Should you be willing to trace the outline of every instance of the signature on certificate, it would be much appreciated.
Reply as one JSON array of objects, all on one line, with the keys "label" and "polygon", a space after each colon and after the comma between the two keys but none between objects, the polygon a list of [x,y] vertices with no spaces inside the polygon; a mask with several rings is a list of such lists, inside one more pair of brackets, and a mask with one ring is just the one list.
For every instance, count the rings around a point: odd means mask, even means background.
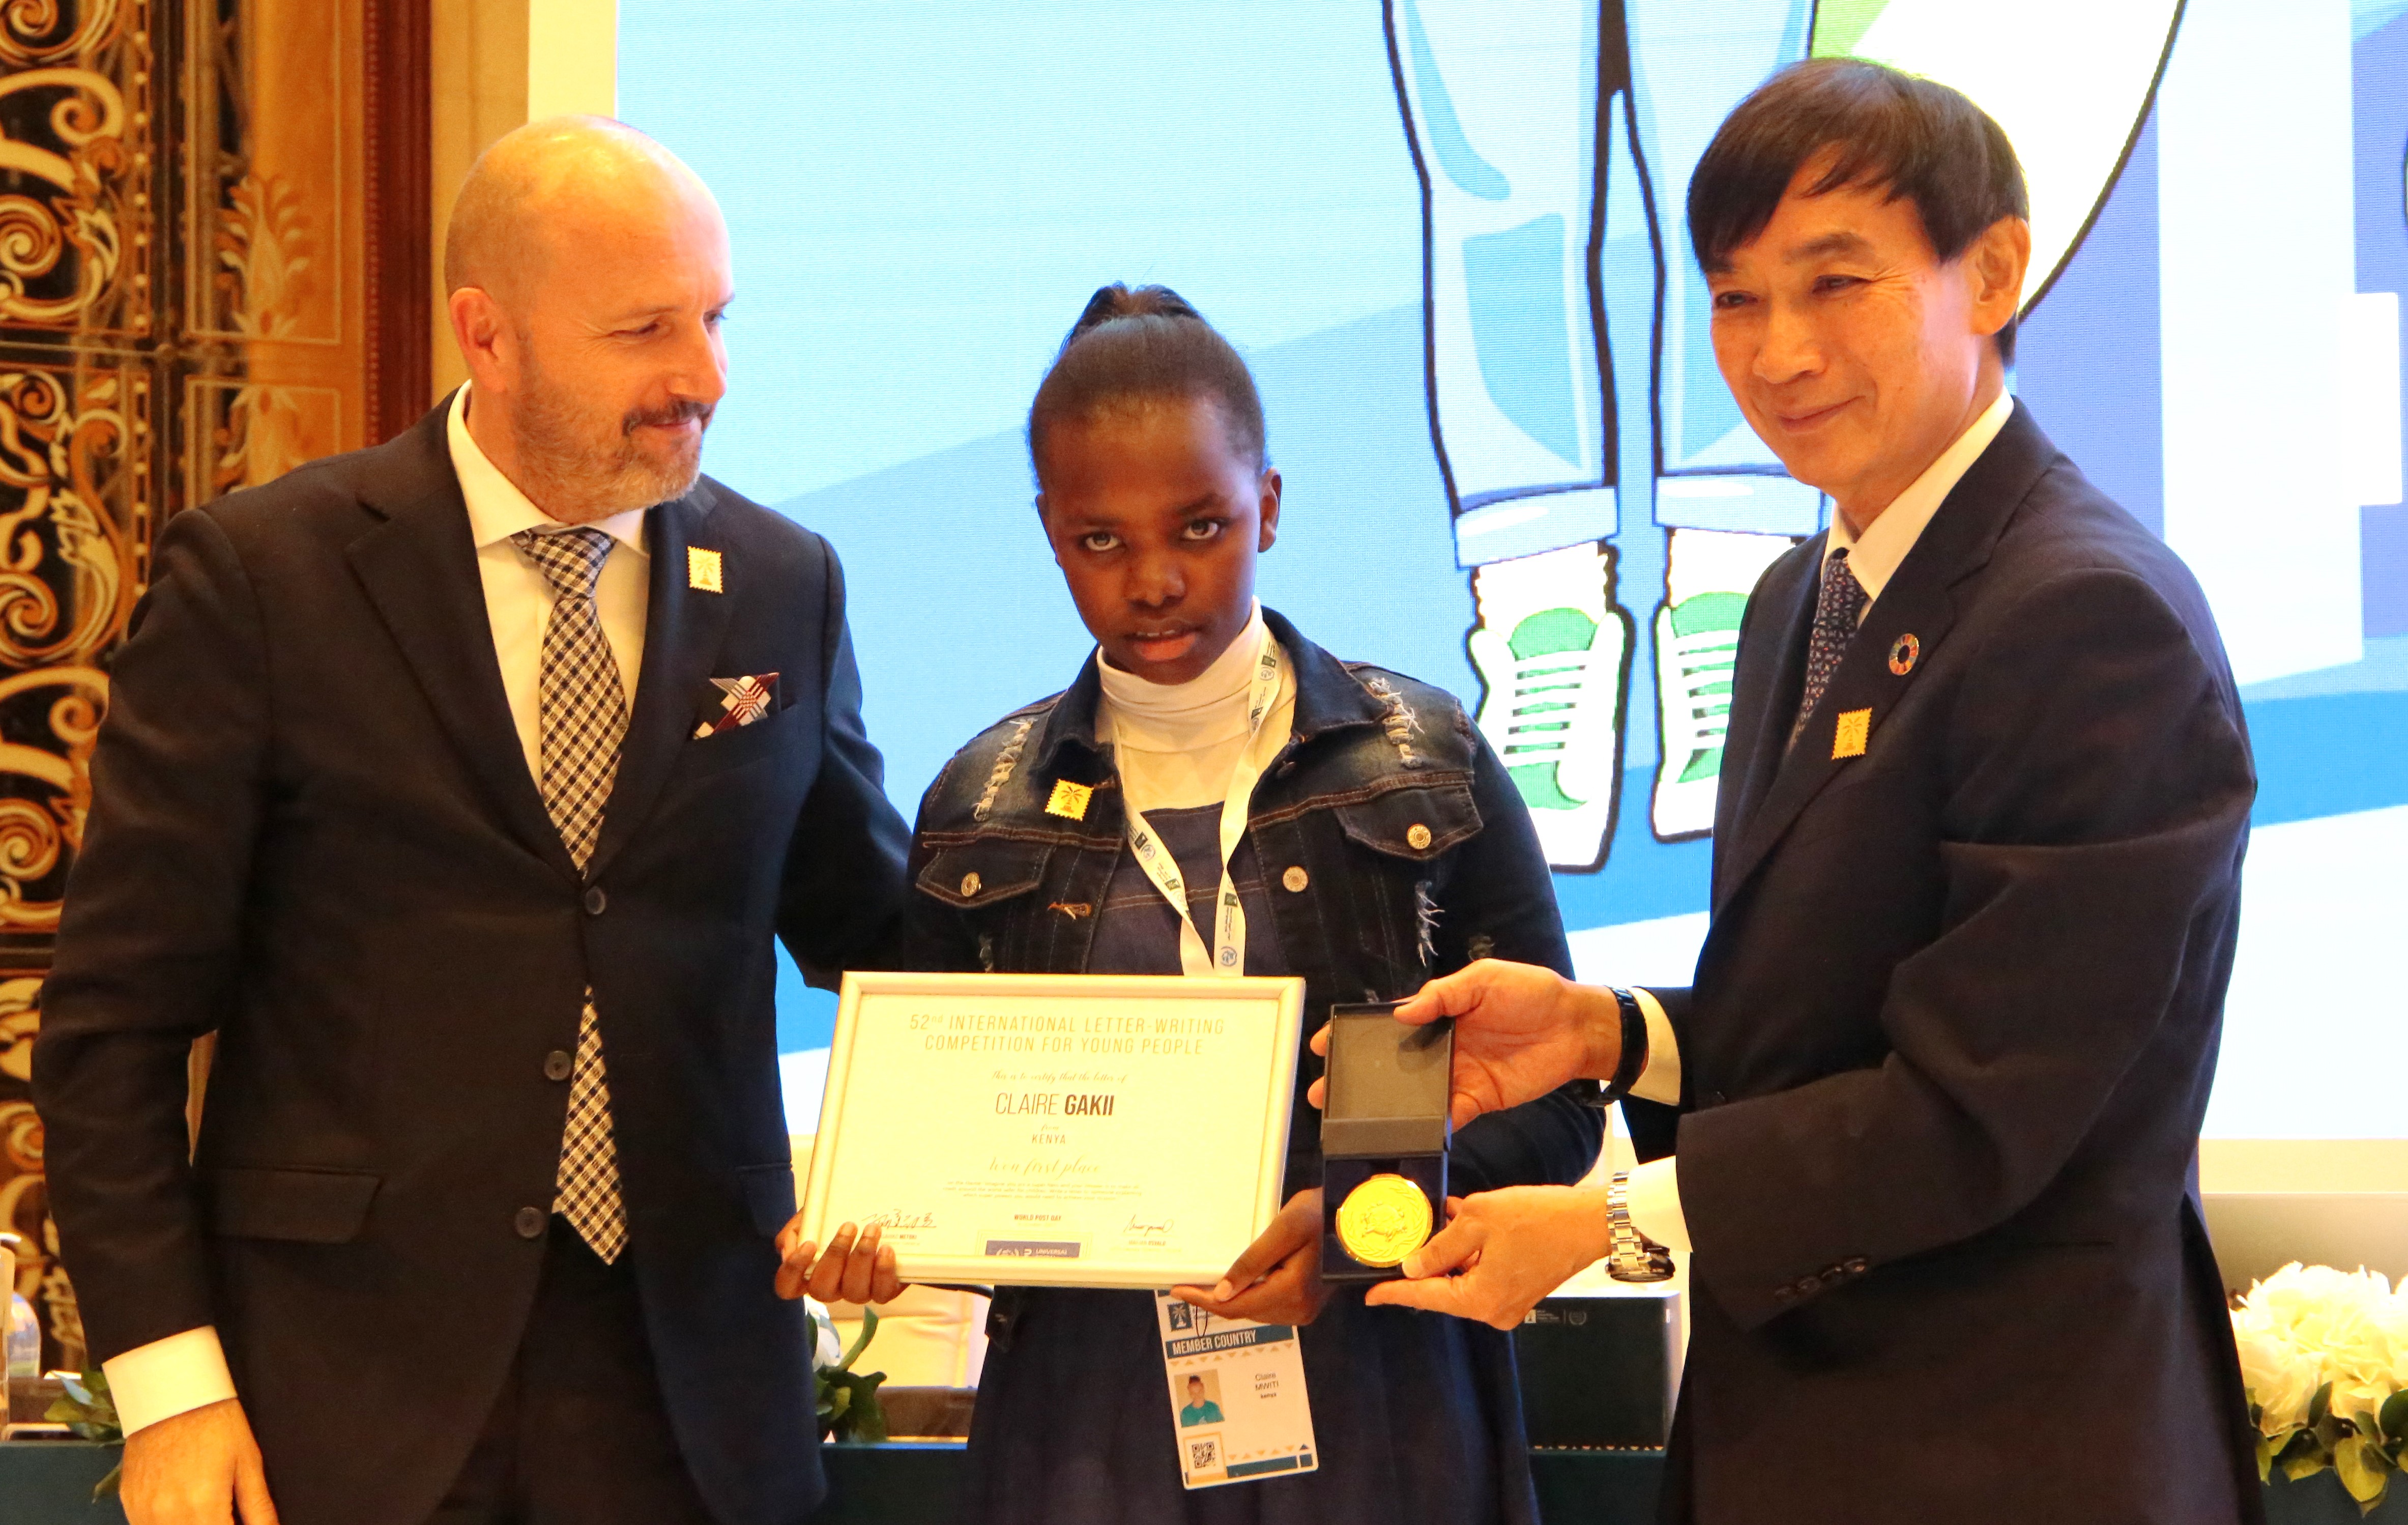
[{"label": "signature on certificate", "polygon": [[888,1229],[912,1229],[934,1228],[937,1216],[931,1212],[916,1212],[896,1209],[867,1216],[860,1220],[863,1230],[874,1227]]},{"label": "signature on certificate", "polygon": [[1175,1226],[1175,1218],[1143,1217],[1133,1214],[1123,1232],[1131,1235],[1167,1235]]}]

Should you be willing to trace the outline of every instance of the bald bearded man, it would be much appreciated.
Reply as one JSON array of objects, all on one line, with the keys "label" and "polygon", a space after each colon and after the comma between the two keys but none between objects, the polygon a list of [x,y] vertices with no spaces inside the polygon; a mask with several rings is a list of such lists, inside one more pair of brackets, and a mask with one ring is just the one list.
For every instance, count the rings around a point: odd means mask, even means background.
[{"label": "bald bearded man", "polygon": [[[824,540],[697,473],[702,439],[726,379],[720,324],[732,294],[726,231],[708,191],[666,151],[617,122],[570,118],[521,128],[485,153],[461,194],[446,258],[452,323],[473,380],[404,436],[177,516],[159,540],[151,588],[120,655],[37,1051],[36,1082],[65,1259],[128,1431],[122,1497],[134,1525],[413,1525],[424,1521],[783,1523],[808,1516],[822,1494],[806,1325],[774,1292],[774,1236],[796,1206],[774,1055],[774,934],[823,982],[881,942],[901,895],[905,835],[863,729],[838,562]],[[198,1137],[188,1153],[186,1054],[205,1032],[220,1037]]]}]

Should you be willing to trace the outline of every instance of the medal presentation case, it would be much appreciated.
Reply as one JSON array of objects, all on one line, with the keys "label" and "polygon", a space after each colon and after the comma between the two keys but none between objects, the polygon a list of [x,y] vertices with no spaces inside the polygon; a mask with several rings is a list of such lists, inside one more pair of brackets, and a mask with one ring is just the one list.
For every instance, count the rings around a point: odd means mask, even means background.
[{"label": "medal presentation case", "polygon": [[1320,1135],[1324,1159],[1324,1239],[1322,1274],[1325,1282],[1363,1283],[1400,1277],[1400,1262],[1442,1223],[1447,1187],[1453,1029],[1448,1020],[1413,1028],[1394,1020],[1395,1002],[1334,1005],[1331,1010],[1326,1097]]}]

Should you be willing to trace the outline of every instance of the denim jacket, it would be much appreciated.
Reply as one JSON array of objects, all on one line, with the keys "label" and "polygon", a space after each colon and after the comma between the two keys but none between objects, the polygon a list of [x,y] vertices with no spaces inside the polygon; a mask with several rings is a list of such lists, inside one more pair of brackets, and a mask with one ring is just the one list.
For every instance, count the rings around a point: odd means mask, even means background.
[{"label": "denim jacket", "polygon": [[[1280,944],[1292,971],[1306,978],[1305,1033],[1320,1028],[1331,1002],[1404,999],[1432,977],[1489,956],[1571,971],[1550,875],[1526,812],[1499,762],[1452,695],[1374,666],[1339,662],[1267,609],[1265,622],[1295,665],[1297,693],[1291,736],[1255,787],[1247,831],[1268,881]],[[911,851],[903,968],[921,970],[1084,973],[1098,905],[1126,844],[1125,813],[1110,748],[1095,741],[1101,683],[1092,655],[1070,689],[1010,714],[958,752],[924,796]],[[1564,1092],[1478,1120],[1455,1135],[1450,1188],[1459,1193],[1514,1184],[1572,1183],[1592,1165],[1601,1135],[1601,1115]],[[1302,1095],[1316,1060],[1305,1054],[1292,1118],[1287,1191],[1319,1184],[1318,1116]],[[1055,783],[1066,780],[1095,790],[1079,820],[1047,813]]]}]

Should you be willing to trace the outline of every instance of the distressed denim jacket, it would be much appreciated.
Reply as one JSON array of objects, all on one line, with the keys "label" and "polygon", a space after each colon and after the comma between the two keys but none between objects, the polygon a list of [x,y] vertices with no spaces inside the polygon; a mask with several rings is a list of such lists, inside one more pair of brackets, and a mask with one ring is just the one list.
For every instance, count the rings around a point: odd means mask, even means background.
[{"label": "distressed denim jacket", "polygon": [[[1267,609],[1265,621],[1295,665],[1297,694],[1291,737],[1256,786],[1247,831],[1261,865],[1287,966],[1307,980],[1304,1032],[1318,1029],[1331,1002],[1403,999],[1434,976],[1486,956],[1571,971],[1549,871],[1526,811],[1503,768],[1455,698],[1440,689],[1370,666],[1339,662]],[[1101,683],[1092,656],[1070,689],[1006,716],[953,756],[923,798],[911,854],[903,967],[919,970],[1084,973],[1096,915],[1126,841],[1125,813],[1110,750],[1095,742]],[[1599,1145],[1601,1115],[1563,1092],[1476,1121],[1455,1136],[1450,1183],[1458,1193],[1513,1184],[1570,1183],[1586,1173]],[[1287,1192],[1319,1185],[1318,1116],[1302,1094],[1319,1061],[1306,1054],[1297,1085]],[[1079,820],[1047,813],[1055,784],[1065,780],[1095,790]]]}]

